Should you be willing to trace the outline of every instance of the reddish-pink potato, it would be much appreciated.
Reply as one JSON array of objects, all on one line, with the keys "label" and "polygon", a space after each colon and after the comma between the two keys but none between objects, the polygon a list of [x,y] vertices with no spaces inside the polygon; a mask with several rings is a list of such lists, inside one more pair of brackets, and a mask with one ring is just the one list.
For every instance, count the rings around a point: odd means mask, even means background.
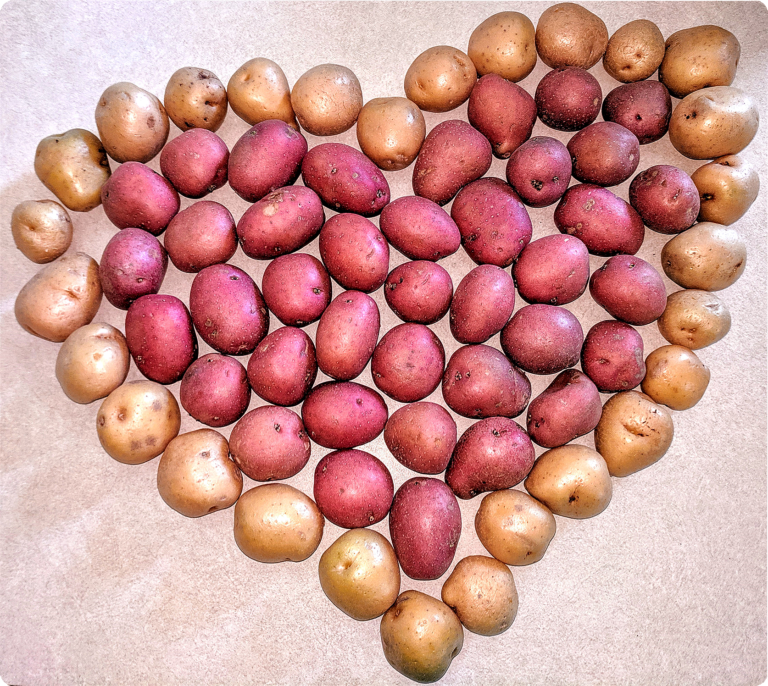
[{"label": "reddish-pink potato", "polygon": [[581,354],[582,369],[589,377],[601,392],[609,392],[631,390],[642,382],[646,370],[643,352],[643,340],[639,333],[630,325],[619,321],[607,320],[595,324],[586,335]]},{"label": "reddish-pink potato", "polygon": [[384,287],[385,298],[389,306],[402,321],[429,324],[437,322],[448,312],[453,296],[453,283],[449,273],[435,262],[421,260],[407,262],[392,270],[387,278]]},{"label": "reddish-pink potato", "polygon": [[211,265],[225,263],[236,253],[238,241],[234,220],[229,210],[219,203],[208,201],[200,201],[181,211],[171,220],[164,235],[164,245],[173,264],[181,271],[189,273],[196,273]]},{"label": "reddish-pink potato", "polygon": [[384,432],[384,440],[389,450],[398,461],[409,469],[424,474],[439,474],[446,469],[457,441],[457,426],[450,414],[440,405],[429,402],[418,402],[405,405],[393,413],[387,422]]},{"label": "reddish-pink potato", "polygon": [[262,278],[262,293],[268,308],[286,326],[305,326],[319,319],[331,300],[331,281],[322,263],[311,255],[299,253],[277,257],[267,267]]},{"label": "reddish-pink potato", "polygon": [[567,189],[571,179],[572,163],[568,149],[559,141],[550,137],[535,137],[524,143],[512,153],[506,167],[506,177],[509,184],[525,204],[536,208],[548,206],[559,200]]},{"label": "reddish-pink potato", "polygon": [[596,78],[586,70],[575,67],[553,69],[543,77],[536,88],[535,101],[539,118],[546,126],[561,131],[577,131],[592,123],[599,115],[602,99],[602,91]]},{"label": "reddish-pink potato", "polygon": [[186,131],[166,144],[160,155],[160,165],[162,173],[179,193],[189,198],[201,198],[226,184],[229,155],[229,151],[223,140],[213,132],[206,129],[194,128]]},{"label": "reddish-pink potato", "polygon": [[206,425],[216,427],[222,427],[237,421],[247,409],[250,399],[250,389],[245,369],[241,363],[233,358],[214,353],[202,356],[192,363],[185,373],[180,386],[179,396],[181,404],[192,417]]},{"label": "reddish-pink potato", "polygon": [[572,302],[580,297],[586,289],[590,275],[589,254],[587,248],[582,241],[574,236],[558,235],[546,236],[532,242],[524,248],[514,265],[512,274],[520,296],[529,303],[543,303],[553,305],[562,305]]},{"label": "reddish-pink potato", "polygon": [[610,92],[603,101],[602,110],[604,120],[622,125],[636,136],[641,146],[660,139],[667,133],[672,110],[670,94],[666,87],[657,80],[645,80],[619,86]]},{"label": "reddish-pink potato", "polygon": [[462,343],[483,343],[500,331],[506,324],[514,309],[515,297],[514,282],[509,274],[499,267],[492,265],[481,265],[470,271],[462,280],[456,290],[450,309],[450,330],[455,339]]},{"label": "reddish-pink potato", "polygon": [[629,195],[630,204],[639,214],[646,226],[655,231],[667,235],[680,233],[689,228],[695,223],[700,211],[700,198],[698,190],[690,176],[682,170],[670,165],[655,165],[637,175],[630,184]]},{"label": "reddish-pink potato", "polygon": [[455,253],[461,245],[461,234],[449,214],[433,201],[417,196],[407,196],[396,199],[385,207],[381,214],[379,223],[382,232],[393,247],[412,260],[427,260],[436,261]]},{"label": "reddish-pink potato", "polygon": [[603,121],[591,124],[577,133],[570,139],[567,148],[571,156],[573,168],[572,175],[581,182],[605,186],[612,186],[620,184],[631,176],[638,167],[640,156],[638,139],[631,131],[616,123]]}]

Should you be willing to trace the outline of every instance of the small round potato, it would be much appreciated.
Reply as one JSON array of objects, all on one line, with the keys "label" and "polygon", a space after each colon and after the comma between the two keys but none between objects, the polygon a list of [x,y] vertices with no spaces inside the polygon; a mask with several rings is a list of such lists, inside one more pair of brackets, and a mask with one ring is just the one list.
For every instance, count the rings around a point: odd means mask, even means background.
[{"label": "small round potato", "polygon": [[174,73],[167,84],[164,96],[164,104],[167,114],[177,127],[184,131],[193,128],[200,128],[215,132],[222,124],[227,113],[227,91],[217,76],[210,71],[194,67],[183,67]]},{"label": "small round potato", "polygon": [[65,394],[76,403],[86,404],[107,396],[124,382],[129,369],[130,356],[125,338],[119,330],[108,324],[102,323],[94,323],[79,328],[69,336],[59,350],[56,362],[56,376]]},{"label": "small round potato", "polygon": [[424,111],[440,113],[453,110],[468,99],[477,80],[476,68],[471,59],[463,52],[450,46],[435,46],[421,53],[412,63],[405,75],[404,87],[407,98],[415,103]]},{"label": "small round potato", "polygon": [[278,119],[285,122],[298,131],[298,126],[291,101],[290,89],[284,71],[274,62],[265,58],[255,58],[248,61],[235,71],[227,84],[227,96],[229,104],[236,115],[252,126],[268,119]]},{"label": "small round potato", "polygon": [[342,534],[322,555],[319,564],[319,574],[321,587],[333,604],[355,620],[364,621],[379,617],[393,605],[399,593],[401,580],[399,565],[392,546],[386,538],[377,532],[369,529],[353,529]]},{"label": "small round potato", "polygon": [[431,683],[439,680],[447,671],[452,661],[461,651],[463,644],[463,627],[454,612],[444,603],[419,591],[408,590],[400,595],[393,606],[384,614],[380,627],[382,645],[386,659],[393,668],[410,679],[422,683]]},{"label": "small round potato", "polygon": [[301,126],[311,134],[319,136],[333,136],[348,130],[354,125],[363,106],[363,98],[360,84],[355,74],[348,67],[332,64],[325,64],[314,67],[305,73],[295,82],[291,97],[291,102],[296,116]]},{"label": "small round potato", "polygon": [[395,171],[403,169],[410,165],[419,153],[426,134],[426,126],[424,118],[418,106],[406,98],[398,97],[372,99],[364,105],[358,117],[356,130],[358,142],[362,150],[378,167],[387,171]]},{"label": "small round potato", "polygon": [[467,53],[480,75],[495,73],[509,81],[518,82],[528,76],[536,65],[537,57],[535,45],[535,29],[530,19],[519,12],[505,11],[493,15],[477,26],[470,36]]},{"label": "small round potato", "polygon": [[315,552],[322,538],[324,526],[324,518],[314,502],[302,492],[286,484],[275,483],[261,485],[249,490],[241,496],[236,505],[234,519],[234,534],[236,543],[243,553],[259,562],[272,563],[305,560]]},{"label": "small round potato", "polygon": [[642,389],[654,402],[664,405],[674,410],[686,410],[696,405],[706,391],[710,378],[710,371],[691,350],[679,345],[668,345],[655,349],[646,359],[646,374],[642,384]]},{"label": "small round potato", "polygon": [[627,83],[641,81],[649,78],[657,69],[664,58],[665,52],[665,44],[663,36],[657,25],[647,19],[640,19],[632,21],[618,29],[610,38],[603,59],[603,64],[605,71],[620,82]]},{"label": "small round potato", "polygon": [[535,39],[536,50],[543,62],[553,69],[571,66],[588,69],[595,65],[603,56],[608,44],[608,33],[605,23],[597,16],[582,6],[566,2],[554,5],[544,10],[539,19],[536,30]]},{"label": "small round potato", "polygon": [[14,208],[11,219],[11,229],[15,246],[29,259],[38,264],[46,264],[56,259],[66,252],[71,243],[73,230],[72,223],[68,213],[59,203],[49,200],[28,200],[19,204]]},{"label": "small round potato", "polygon": [[672,344],[684,346],[691,350],[697,350],[708,346],[722,339],[730,331],[731,321],[730,313],[724,302],[712,293],[706,291],[693,289],[679,291],[668,296],[666,308],[657,323],[660,332],[664,338]]},{"label": "small round potato", "polygon": [[603,457],[612,476],[622,477],[630,475],[655,463],[666,453],[673,439],[674,429],[672,417],[666,409],[651,400],[647,395],[634,391],[625,391],[612,396],[604,406],[602,415],[594,433],[595,448]]},{"label": "small round potato", "polygon": [[115,460],[128,464],[141,464],[161,454],[180,429],[180,411],[176,399],[168,389],[155,382],[144,380],[125,383],[113,391],[103,402],[98,412],[96,421],[98,437],[103,448]]},{"label": "small round potato", "polygon": [[118,162],[134,161],[146,163],[158,154],[167,140],[169,132],[169,120],[164,106],[156,96],[129,82],[119,82],[107,88],[99,99],[95,113],[96,123],[104,148],[111,157]]},{"label": "small round potato", "polygon": [[757,198],[760,188],[759,176],[754,168],[736,155],[727,155],[716,159],[699,168],[690,176],[699,193],[700,203],[699,221],[730,225],[742,217]]}]

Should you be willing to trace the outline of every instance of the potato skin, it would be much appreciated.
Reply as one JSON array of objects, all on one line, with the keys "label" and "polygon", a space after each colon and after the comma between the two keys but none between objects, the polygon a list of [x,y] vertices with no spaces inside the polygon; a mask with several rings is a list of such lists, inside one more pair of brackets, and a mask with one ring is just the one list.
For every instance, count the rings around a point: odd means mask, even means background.
[{"label": "potato skin", "polygon": [[594,122],[600,112],[602,97],[602,91],[596,78],[584,69],[572,67],[553,70],[545,75],[538,84],[535,93],[535,99],[538,116],[545,125],[559,131],[577,131]]},{"label": "potato skin", "polygon": [[527,77],[536,65],[537,57],[535,46],[535,29],[530,19],[519,12],[508,11],[497,13],[486,19],[474,29],[470,37],[467,53],[480,75],[495,74],[511,82],[518,82]]},{"label": "potato skin", "polygon": [[397,199],[386,206],[381,213],[379,224],[382,232],[390,243],[405,256],[412,260],[427,260],[436,261],[455,253],[461,245],[461,235],[458,228],[449,214],[433,201],[416,196],[406,196]]},{"label": "potato skin", "polygon": [[349,129],[355,124],[363,104],[362,89],[356,76],[348,67],[332,64],[324,64],[313,67],[306,72],[295,82],[291,95],[291,102],[295,115],[302,127],[311,134],[318,136],[330,136],[339,134]]},{"label": "potato skin", "polygon": [[643,340],[639,333],[631,326],[622,322],[609,320],[596,323],[586,335],[581,354],[582,369],[601,392],[629,390],[639,385],[646,373],[646,368],[643,358]]},{"label": "potato skin", "polygon": [[233,423],[239,419],[247,409],[251,394],[245,368],[238,360],[215,353],[202,356],[192,363],[184,374],[180,385],[179,398],[182,406],[192,417],[209,426],[222,427]]},{"label": "potato skin", "polygon": [[209,70],[193,67],[181,67],[170,77],[164,93],[164,106],[169,117],[183,132],[194,128],[214,132],[219,129],[227,114],[227,93],[225,87],[215,74]]},{"label": "potato skin", "polygon": [[599,17],[580,5],[572,3],[559,3],[548,8],[541,14],[536,28],[535,41],[536,49],[543,62],[552,68],[557,68],[570,66],[588,69],[595,65],[603,56],[606,50],[609,38],[605,24]]},{"label": "potato skin", "polygon": [[731,315],[725,303],[712,293],[702,290],[686,289],[668,295],[665,311],[657,321],[660,334],[670,343],[686,347],[691,350],[697,350],[713,344],[720,340],[729,332],[731,324]]},{"label": "potato skin", "polygon": [[655,402],[679,411],[689,409],[698,403],[703,396],[710,380],[710,371],[693,352],[683,346],[667,345],[656,349],[646,357],[646,373],[642,383],[642,391]]},{"label": "potato skin", "polygon": [[209,266],[226,262],[236,253],[238,241],[234,220],[229,210],[219,203],[208,201],[199,201],[176,214],[169,224],[164,235],[163,243],[171,261],[178,270],[189,273],[196,273]]},{"label": "potato skin", "polygon": [[291,102],[290,91],[287,79],[281,68],[274,62],[266,58],[255,58],[246,62],[234,72],[227,85],[227,96],[229,103],[236,115],[252,126],[268,119],[279,119],[298,131],[298,127]]},{"label": "potato skin", "polygon": [[638,19],[621,26],[610,38],[603,59],[603,66],[606,72],[617,80],[624,83],[639,82],[649,78],[657,69],[665,56],[665,43],[662,33],[654,23],[645,19]]},{"label": "potato skin", "polygon": [[759,176],[754,168],[736,155],[727,155],[716,159],[699,168],[690,176],[698,191],[700,199],[700,209],[698,220],[725,225],[732,224],[742,217],[757,198],[760,188]]},{"label": "potato skin", "polygon": [[262,278],[262,293],[268,308],[286,326],[304,326],[320,318],[331,299],[331,281],[322,263],[311,255],[299,253],[277,257],[267,267]]},{"label": "potato skin", "polygon": [[424,324],[431,324],[440,320],[449,310],[453,296],[453,283],[449,273],[438,264],[425,260],[407,262],[398,266],[390,272],[384,285],[384,293],[387,304],[402,321]]},{"label": "potato skin", "polygon": [[514,282],[509,274],[502,269],[493,265],[481,265],[471,270],[462,280],[457,288],[450,307],[450,324],[451,332],[455,339],[461,343],[483,343],[503,328],[514,310],[515,298]]},{"label": "potato skin", "polygon": [[418,55],[405,73],[404,86],[406,97],[417,105],[421,110],[438,113],[447,112],[456,108],[468,99],[477,80],[476,68],[471,59],[462,51],[449,46],[434,46]]},{"label": "potato skin", "polygon": [[384,432],[384,440],[389,450],[398,461],[406,467],[422,474],[439,474],[446,469],[457,441],[457,426],[451,415],[440,405],[429,402],[418,402],[405,405],[397,410],[389,417]]},{"label": "potato skin", "polygon": [[15,245],[28,259],[38,264],[46,264],[56,259],[66,252],[71,243],[73,230],[71,220],[66,210],[60,204],[50,200],[22,201],[14,208],[11,219],[11,230]]},{"label": "potato skin", "polygon": [[602,105],[602,113],[605,121],[615,122],[632,132],[638,139],[640,146],[660,139],[667,133],[672,110],[670,94],[664,85],[656,81],[649,80],[632,83],[617,87],[608,93]]},{"label": "potato skin", "polygon": [[698,192],[691,178],[683,171],[670,165],[655,165],[637,175],[630,184],[629,195],[630,204],[639,214],[648,228],[663,234],[677,234],[692,226],[699,212],[700,204]]},{"label": "potato skin", "polygon": [[224,141],[214,133],[202,128],[188,130],[169,142],[163,149],[160,155],[160,165],[162,173],[179,193],[189,198],[200,198],[225,185],[227,178],[229,151]]},{"label": "potato skin", "polygon": [[613,122],[604,121],[591,124],[575,134],[570,140],[567,147],[573,162],[573,176],[583,183],[590,183],[602,186],[615,186],[630,178],[637,168],[640,159],[639,142],[636,136],[626,128]]},{"label": "potato skin", "polygon": [[524,143],[511,154],[506,169],[506,177],[509,184],[525,204],[534,207],[544,207],[552,204],[561,198],[570,183],[572,167],[571,157],[566,146],[556,139],[548,137],[535,137]]},{"label": "potato skin", "polygon": [[367,102],[362,108],[358,117],[356,129],[357,140],[363,153],[368,157],[380,168],[387,171],[395,171],[403,169],[410,165],[418,154],[426,134],[426,126],[424,118],[418,106],[406,98],[394,97],[390,98],[376,98]]}]

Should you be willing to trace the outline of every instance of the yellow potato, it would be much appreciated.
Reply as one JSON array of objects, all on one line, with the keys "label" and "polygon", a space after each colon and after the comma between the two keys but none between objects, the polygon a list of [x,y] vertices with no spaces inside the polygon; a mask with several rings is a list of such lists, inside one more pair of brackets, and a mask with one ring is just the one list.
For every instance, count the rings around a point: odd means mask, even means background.
[{"label": "yellow potato", "polygon": [[649,78],[658,68],[665,56],[665,43],[662,33],[654,23],[645,19],[641,19],[632,21],[618,29],[610,38],[603,59],[603,65],[606,72],[619,81],[625,83],[635,82]]},{"label": "yellow potato", "polygon": [[227,93],[222,83],[215,74],[207,70],[193,67],[183,67],[174,73],[167,84],[164,96],[164,106],[168,115],[175,125],[183,131],[193,128],[201,128],[216,132],[224,121],[227,111]]},{"label": "yellow potato", "polygon": [[710,378],[710,371],[691,350],[679,345],[667,345],[654,350],[646,359],[646,374],[642,384],[642,390],[655,402],[677,410],[689,409],[699,402],[707,388]]},{"label": "yellow potato", "polygon": [[667,305],[664,312],[657,322],[660,333],[670,343],[684,346],[692,350],[704,348],[722,339],[730,331],[731,321],[730,313],[724,302],[712,293],[703,290],[687,289],[670,294],[667,299]]},{"label": "yellow potato", "polygon": [[227,96],[231,107],[235,114],[252,126],[262,121],[273,119],[284,121],[298,131],[298,126],[291,101],[291,94],[287,79],[282,69],[274,62],[265,58],[255,58],[242,65],[231,77],[227,86]]},{"label": "yellow potato", "polygon": [[417,105],[421,110],[439,113],[453,110],[468,99],[477,80],[477,74],[475,66],[470,58],[460,50],[447,46],[436,46],[421,53],[413,62],[406,73],[404,83],[406,97]]},{"label": "yellow potato", "polygon": [[355,123],[363,104],[362,90],[355,74],[349,69],[343,66],[332,64],[324,64],[315,67],[304,73],[295,84],[291,94],[291,101],[293,109],[301,127],[311,134],[319,136],[337,135],[351,128]]},{"label": "yellow potato", "polygon": [[14,208],[11,219],[11,229],[15,245],[27,258],[36,263],[43,264],[53,261],[65,253],[71,243],[73,230],[71,220],[68,213],[60,204],[50,200],[39,200],[37,201],[24,201]]},{"label": "yellow potato", "polygon": [[546,9],[541,15],[536,28],[535,41],[537,52],[542,61],[552,69],[571,66],[588,69],[595,65],[603,56],[608,44],[608,33],[604,21],[580,5],[566,2],[554,5]]},{"label": "yellow potato", "polygon": [[700,209],[698,220],[725,225],[733,224],[745,214],[758,196],[760,185],[759,176],[754,168],[736,155],[727,155],[716,159],[698,168],[691,177],[699,192],[700,198]]},{"label": "yellow potato", "polygon": [[535,67],[537,60],[535,41],[535,29],[530,19],[519,12],[505,11],[493,15],[476,27],[470,37],[467,54],[472,61],[477,71],[481,76],[493,72],[512,82],[517,82],[528,76]]},{"label": "yellow potato", "polygon": [[362,152],[383,170],[392,171],[403,169],[410,165],[419,153],[426,134],[426,124],[421,111],[416,104],[405,98],[394,97],[392,98],[377,98],[366,103],[360,112],[357,122],[356,133]]}]

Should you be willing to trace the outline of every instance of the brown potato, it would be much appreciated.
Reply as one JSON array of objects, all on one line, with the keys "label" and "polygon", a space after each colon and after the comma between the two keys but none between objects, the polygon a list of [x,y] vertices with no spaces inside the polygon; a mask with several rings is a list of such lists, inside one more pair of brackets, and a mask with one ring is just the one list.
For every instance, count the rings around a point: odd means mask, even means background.
[{"label": "brown potato", "polygon": [[201,429],[177,436],[167,446],[159,462],[157,478],[157,488],[163,500],[168,506],[187,517],[198,517],[227,508],[236,502],[242,492],[243,478],[239,469],[229,456],[227,440],[219,433],[211,429]]},{"label": "brown potato", "polygon": [[111,172],[105,149],[100,140],[89,131],[82,129],[73,129],[61,134],[54,134],[43,139],[36,148],[34,166],[35,172],[41,181],[69,210],[83,212],[90,210],[101,204],[101,188],[110,176]]},{"label": "brown potato", "polygon": [[699,191],[700,209],[698,220],[725,225],[733,224],[745,214],[758,196],[760,185],[759,176],[754,168],[736,155],[727,155],[716,159],[700,167],[690,177]]},{"label": "brown potato", "polygon": [[227,84],[227,96],[229,104],[236,115],[252,126],[268,119],[278,119],[285,122],[298,131],[298,126],[291,101],[290,87],[283,71],[275,62],[265,58],[255,58],[248,61],[235,71]]},{"label": "brown potato", "polygon": [[610,38],[603,59],[603,65],[606,72],[619,81],[625,83],[641,81],[650,77],[657,69],[664,58],[665,52],[665,43],[662,33],[654,23],[645,19],[640,19],[629,22],[617,30]]},{"label": "brown potato", "polygon": [[119,330],[108,324],[96,323],[81,327],[71,334],[60,348],[56,362],[55,373],[64,393],[72,400],[78,403],[86,404],[108,395],[123,383],[129,370],[130,356],[125,338]]},{"label": "brown potato", "polygon": [[302,492],[286,484],[275,483],[261,485],[251,489],[242,495],[236,504],[234,519],[234,534],[237,545],[244,554],[260,562],[273,563],[288,561],[301,561],[311,556],[317,548],[322,538],[324,526],[324,518],[314,502]]},{"label": "brown potato", "polygon": [[210,71],[194,67],[183,67],[175,72],[168,81],[164,96],[164,104],[167,114],[177,127],[184,131],[193,128],[201,128],[215,132],[222,124],[227,113],[227,92],[219,78]]},{"label": "brown potato", "polygon": [[480,75],[495,73],[509,81],[518,82],[528,76],[536,65],[537,57],[535,45],[535,29],[530,19],[519,12],[505,11],[493,15],[477,26],[470,36],[467,53]]},{"label": "brown potato", "polygon": [[394,171],[403,169],[410,165],[418,154],[426,134],[426,124],[421,111],[416,104],[405,98],[399,97],[373,99],[364,105],[359,114],[356,127],[357,139],[362,151],[379,167],[387,171]]},{"label": "brown potato", "polygon": [[291,102],[296,116],[301,126],[311,134],[319,136],[332,136],[348,130],[355,124],[363,104],[362,89],[356,76],[348,67],[332,64],[324,64],[314,67],[305,73],[295,82],[291,95]]},{"label": "brown potato", "polygon": [[171,391],[155,382],[143,380],[125,383],[113,391],[103,402],[98,412],[96,422],[99,441],[106,452],[117,461],[128,464],[141,464],[161,454],[169,443],[179,433],[181,417],[178,404]]},{"label": "brown potato", "polygon": [[551,6],[542,13],[537,25],[535,37],[536,50],[543,62],[553,69],[571,66],[588,69],[595,65],[602,57],[608,45],[608,33],[604,21],[582,6],[566,2]]},{"label": "brown potato", "polygon": [[634,391],[625,391],[612,396],[605,404],[600,421],[595,429],[594,436],[595,448],[603,457],[612,476],[622,477],[630,475],[655,463],[667,452],[673,439],[674,429],[671,414],[663,407],[655,403],[647,395]]},{"label": "brown potato", "polygon": [[322,555],[319,564],[319,574],[321,587],[333,604],[354,619],[362,621],[373,619],[382,615],[395,601],[399,593],[401,578],[398,562],[391,544],[384,536],[370,529],[353,529],[342,534]]},{"label": "brown potato", "polygon": [[679,291],[668,296],[666,309],[657,322],[659,330],[663,337],[672,344],[684,346],[691,350],[704,348],[722,339],[730,331],[731,321],[730,313],[724,302],[712,293],[705,291],[692,289]]},{"label": "brown potato", "polygon": [[446,112],[456,108],[468,99],[477,80],[476,68],[471,59],[464,52],[449,46],[435,46],[423,52],[413,61],[405,75],[404,87],[407,98],[417,104],[420,109],[430,112]]},{"label": "brown potato", "polygon": [[146,163],[158,154],[167,140],[169,132],[169,120],[164,106],[156,96],[129,82],[119,82],[107,88],[100,98],[96,108],[95,117],[99,135],[108,154],[118,162],[134,161]]},{"label": "brown potato", "polygon": [[473,554],[461,560],[443,585],[441,595],[443,600],[457,615],[464,627],[476,634],[487,636],[497,635],[507,630],[513,622],[517,614],[519,600],[512,573],[506,565],[493,558]]},{"label": "brown potato", "polygon": [[686,410],[696,405],[706,391],[710,378],[710,371],[691,350],[679,345],[668,345],[655,349],[646,359],[646,374],[642,384],[642,390],[655,402],[669,407],[675,410]]},{"label": "brown potato", "polygon": [[19,204],[14,208],[11,219],[11,229],[15,246],[29,259],[38,264],[45,264],[56,259],[66,252],[71,243],[73,230],[71,220],[68,213],[60,204],[50,200],[28,200]]}]

